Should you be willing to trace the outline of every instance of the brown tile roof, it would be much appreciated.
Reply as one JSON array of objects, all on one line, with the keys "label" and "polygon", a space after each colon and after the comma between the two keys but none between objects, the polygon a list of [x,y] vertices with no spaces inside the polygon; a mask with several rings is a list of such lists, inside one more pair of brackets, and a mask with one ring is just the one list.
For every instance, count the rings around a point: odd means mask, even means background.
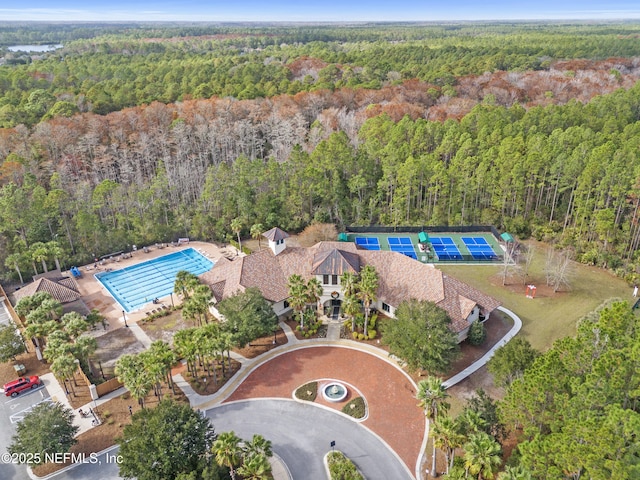
[{"label": "brown tile roof", "polygon": [[360,260],[358,254],[342,251],[337,249],[325,250],[314,255],[311,274],[316,275],[341,275],[346,272],[357,273],[360,271]]},{"label": "brown tile roof", "polygon": [[289,237],[289,234],[277,227],[275,227],[264,233],[262,235],[268,239],[268,240],[276,242],[276,241],[281,240],[282,240]]},{"label": "brown tile roof", "polygon": [[396,307],[404,300],[413,299],[432,301],[447,311],[452,321],[453,329],[458,332],[469,326],[466,319],[477,304],[486,314],[500,305],[497,300],[458,280],[443,273],[430,264],[424,264],[397,252],[360,250],[353,243],[335,242],[320,242],[310,248],[288,247],[276,257],[270,249],[261,250],[245,257],[240,257],[231,261],[223,257],[214,266],[212,270],[200,276],[203,282],[209,284],[218,300],[250,287],[258,287],[266,299],[272,302],[278,302],[288,298],[287,280],[293,274],[299,274],[306,280],[315,276],[344,269],[359,271],[362,265],[373,265],[379,276],[378,300]]},{"label": "brown tile roof", "polygon": [[62,277],[55,279],[51,279],[43,277],[24,287],[14,293],[14,298],[16,302],[25,297],[33,295],[38,292],[44,291],[50,293],[54,299],[63,304],[78,300],[81,296],[79,292],[78,287],[74,279],[70,277]]},{"label": "brown tile roof", "polygon": [[445,297],[439,306],[448,312],[455,330],[460,331],[469,326],[466,319],[476,304],[480,307],[481,311],[487,314],[496,309],[501,303],[492,297],[483,293],[467,284],[449,275],[443,275],[443,281]]}]

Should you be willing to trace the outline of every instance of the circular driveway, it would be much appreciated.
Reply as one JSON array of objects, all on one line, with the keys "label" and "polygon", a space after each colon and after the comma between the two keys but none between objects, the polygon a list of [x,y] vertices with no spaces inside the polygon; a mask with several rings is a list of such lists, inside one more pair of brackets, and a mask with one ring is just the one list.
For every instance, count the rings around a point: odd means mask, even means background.
[{"label": "circular driveway", "polygon": [[[409,471],[415,471],[425,434],[426,420],[415,398],[415,387],[411,379],[395,366],[373,354],[347,347],[333,346],[309,346],[287,352],[270,359],[259,366],[248,375],[226,401],[231,401],[261,398],[282,398],[291,399],[293,391],[300,386],[312,380],[328,378],[344,382],[357,388],[366,399],[370,415],[362,424],[381,438],[402,459]],[[345,418],[355,428],[357,422]],[[342,417],[332,413],[330,417]],[[318,407],[311,406],[315,412]]]},{"label": "circular driveway", "polygon": [[365,478],[402,480],[413,478],[403,462],[375,435],[363,426],[335,413],[316,406],[291,400],[277,399],[259,399],[226,403],[209,409],[206,414],[212,421],[216,432],[233,431],[241,438],[249,440],[256,432],[272,442],[273,450],[281,457],[288,467],[294,479],[317,479],[326,478],[323,462],[324,455],[331,450],[330,441],[336,441],[336,448],[344,453],[355,462]]}]

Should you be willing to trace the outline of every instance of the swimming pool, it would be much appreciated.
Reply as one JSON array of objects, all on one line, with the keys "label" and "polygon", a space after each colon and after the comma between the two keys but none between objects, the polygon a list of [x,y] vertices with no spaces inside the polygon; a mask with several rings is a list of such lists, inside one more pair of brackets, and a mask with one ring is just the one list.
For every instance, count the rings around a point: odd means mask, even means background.
[{"label": "swimming pool", "polygon": [[155,299],[166,296],[173,292],[176,275],[178,271],[185,270],[193,274],[198,275],[208,271],[213,267],[214,263],[196,251],[192,247],[184,250],[179,251],[134,265],[110,272],[102,272],[95,274],[96,279],[103,285],[127,313],[136,310]]}]

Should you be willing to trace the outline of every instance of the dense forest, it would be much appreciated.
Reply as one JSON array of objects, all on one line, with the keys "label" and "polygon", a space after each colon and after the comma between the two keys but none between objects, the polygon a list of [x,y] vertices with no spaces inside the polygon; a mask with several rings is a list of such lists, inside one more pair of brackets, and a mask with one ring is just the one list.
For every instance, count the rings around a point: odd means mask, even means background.
[{"label": "dense forest", "polygon": [[[158,25],[81,26],[42,30],[38,38],[32,26],[0,25],[0,42],[65,42],[65,47],[22,63],[6,62],[0,68],[0,227],[4,265],[8,270],[33,266],[33,243],[57,241],[67,262],[80,262],[100,254],[186,235],[194,238],[224,240],[231,234],[230,220],[239,219],[246,235],[254,224],[297,231],[314,221],[364,225],[444,225],[493,224],[523,237],[531,235],[575,249],[577,260],[612,268],[634,281],[639,229],[640,60],[639,25],[623,23],[606,25],[477,24],[328,27]],[[5,52],[5,58],[25,58],[24,54]]]},{"label": "dense forest", "polygon": [[510,463],[523,469],[522,475],[504,478],[576,479],[585,478],[599,480],[640,478],[640,467],[637,435],[640,430],[640,415],[638,411],[638,370],[640,359],[638,355],[638,318],[627,303],[615,302],[581,320],[575,337],[558,340],[549,351],[537,358],[524,375],[509,386],[506,397],[500,404],[500,419],[510,428],[517,428],[521,435],[521,442]]}]

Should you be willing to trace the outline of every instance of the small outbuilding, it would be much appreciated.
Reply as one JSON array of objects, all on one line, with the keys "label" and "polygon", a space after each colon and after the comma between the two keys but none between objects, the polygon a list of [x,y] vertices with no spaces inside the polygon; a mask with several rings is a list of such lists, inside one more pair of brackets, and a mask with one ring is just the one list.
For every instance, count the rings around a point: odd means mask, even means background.
[{"label": "small outbuilding", "polygon": [[507,232],[503,232],[500,237],[503,241],[507,243],[512,243],[515,241],[512,235]]}]

